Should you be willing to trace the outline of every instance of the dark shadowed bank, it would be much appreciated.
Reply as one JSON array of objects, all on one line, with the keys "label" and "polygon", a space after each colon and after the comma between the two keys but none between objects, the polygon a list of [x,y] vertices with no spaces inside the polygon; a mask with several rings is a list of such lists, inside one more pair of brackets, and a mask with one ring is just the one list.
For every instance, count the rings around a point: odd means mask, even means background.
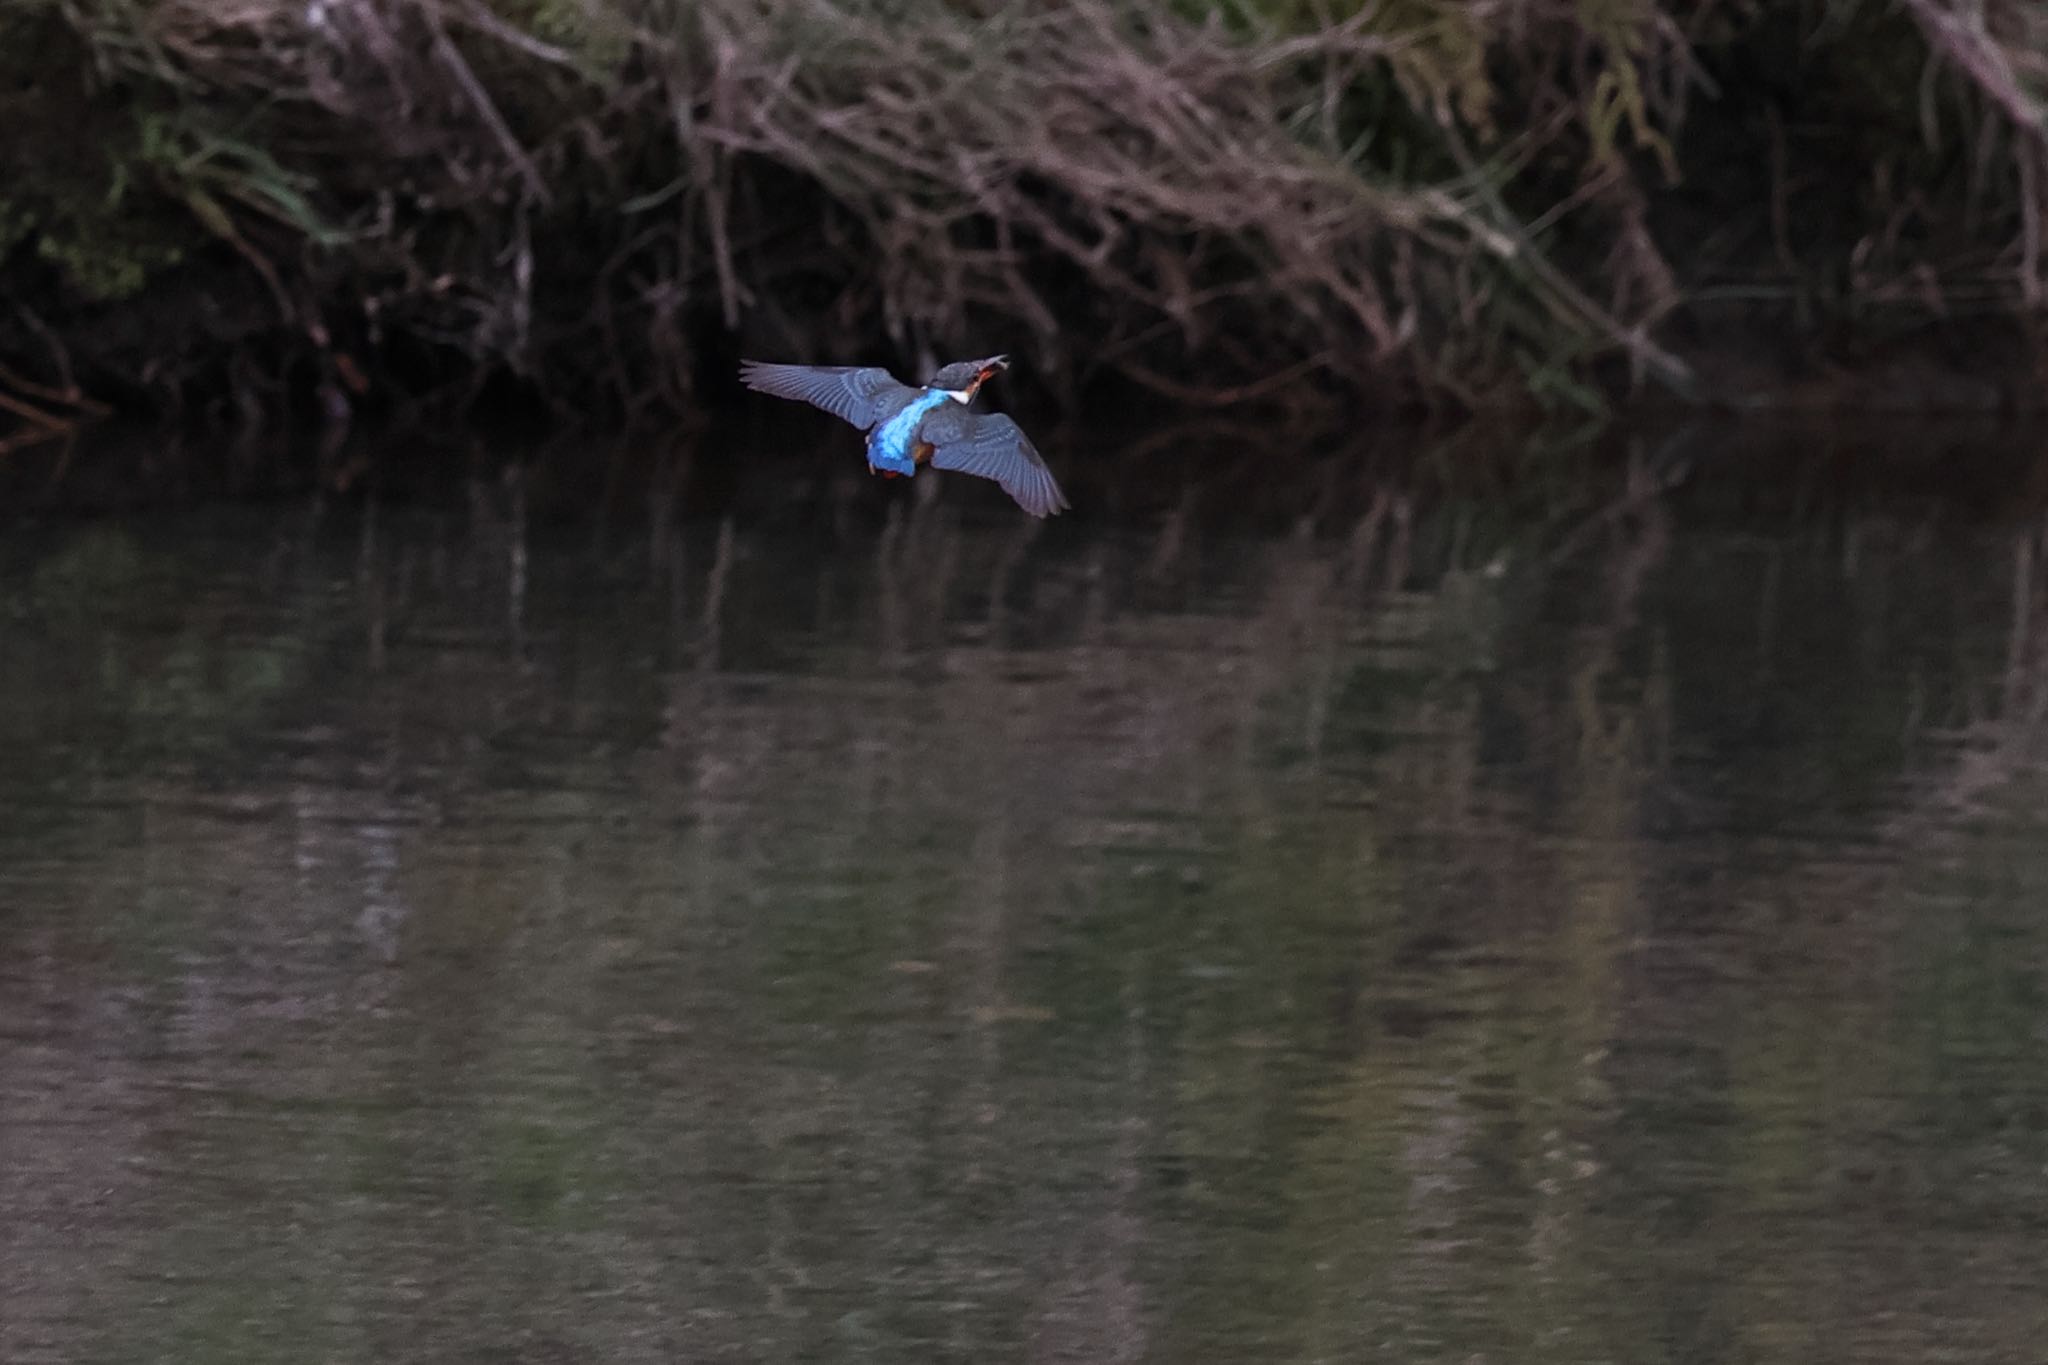
[{"label": "dark shadowed bank", "polygon": [[18,444],[112,409],[256,426],[449,404],[630,421],[724,402],[737,354],[919,365],[955,350],[1009,349],[1050,398],[1077,406],[1142,388],[1183,403],[1262,403],[1304,412],[1528,403],[1597,409],[1626,400],[1991,409],[2039,403],[2043,209],[2048,203],[2048,18],[2025,0],[1552,1],[1485,7],[1439,0],[279,0],[0,0],[0,439]]}]

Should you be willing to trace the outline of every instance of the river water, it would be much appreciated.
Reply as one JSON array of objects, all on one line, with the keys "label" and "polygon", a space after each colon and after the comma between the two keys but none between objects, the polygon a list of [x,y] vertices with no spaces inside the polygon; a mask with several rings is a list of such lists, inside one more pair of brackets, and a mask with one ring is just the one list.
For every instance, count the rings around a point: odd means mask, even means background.
[{"label": "river water", "polygon": [[1776,1362],[2039,1361],[2048,1341],[2048,579],[2040,518],[1928,497],[1807,494],[1645,452],[1511,490],[1335,472],[1279,511],[1244,506],[1228,479],[1197,497],[1105,498],[1042,527],[955,481],[935,500],[853,479],[805,501],[744,489],[725,515],[544,516],[514,482],[374,508],[355,498],[46,522],[7,538],[0,562],[0,1361],[540,1361]]}]

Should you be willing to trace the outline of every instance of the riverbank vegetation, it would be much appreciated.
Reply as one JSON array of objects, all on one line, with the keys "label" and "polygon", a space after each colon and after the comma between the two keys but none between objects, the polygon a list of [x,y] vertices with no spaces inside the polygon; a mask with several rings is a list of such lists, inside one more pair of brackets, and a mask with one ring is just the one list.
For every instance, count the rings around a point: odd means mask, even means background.
[{"label": "riverbank vegetation", "polygon": [[1994,407],[2034,396],[2048,187],[2048,18],[2023,0],[1531,1],[1498,7],[1423,0],[88,0],[0,0],[0,400],[20,441],[110,407],[254,424],[454,398],[627,419],[699,409],[738,352],[916,365],[956,349],[1010,349],[1064,401],[1135,385],[1179,401],[1476,406],[1512,400],[1594,408],[1625,396]]}]

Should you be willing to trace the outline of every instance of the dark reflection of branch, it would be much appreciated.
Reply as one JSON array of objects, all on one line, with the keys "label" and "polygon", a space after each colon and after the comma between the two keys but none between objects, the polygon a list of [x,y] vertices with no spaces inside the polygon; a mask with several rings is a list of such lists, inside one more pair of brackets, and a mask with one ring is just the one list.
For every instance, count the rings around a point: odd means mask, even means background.
[{"label": "dark reflection of branch", "polygon": [[525,655],[525,637],[529,554],[528,549],[529,517],[525,471],[516,465],[508,469],[505,480],[507,506],[505,515],[506,593],[506,612],[510,647],[514,658]]},{"label": "dark reflection of branch", "polygon": [[1693,466],[1692,448],[1706,439],[1703,428],[1692,424],[1659,444],[1653,457],[1646,459],[1637,451],[1629,461],[1626,482],[1621,492],[1592,514],[1583,518],[1546,553],[1547,563],[1553,567],[1573,557],[1600,536],[1608,532],[1616,521],[1642,512],[1685,481]]},{"label": "dark reflection of branch", "polygon": [[734,523],[728,518],[720,523],[716,541],[716,550],[704,593],[699,650],[700,665],[707,670],[716,669],[719,663],[727,587],[733,572],[736,541]]},{"label": "dark reflection of branch", "polygon": [[1115,1134],[1105,1161],[1103,1200],[1084,1228],[1062,1250],[1048,1286],[1035,1308],[1027,1357],[1033,1361],[1091,1361],[1114,1365],[1144,1359],[1149,1342],[1140,1261],[1148,1237],[1142,1204],[1142,1163],[1153,1128],[1140,1105],[1150,1086],[1144,1011],[1129,988],[1120,1001],[1121,1092],[1128,1098],[1128,1110],[1114,1121]]},{"label": "dark reflection of branch", "polygon": [[[2012,611],[2005,680],[2004,711],[2010,715],[2026,710],[2037,717],[2042,696],[2048,689],[2030,686],[2030,681],[2037,678],[2040,670],[2034,666],[2045,652],[2037,648],[2034,622],[2048,599],[2048,593],[2036,584],[2036,571],[2043,535],[2016,535],[2013,552]],[[2034,693],[2030,707],[2029,693]]]},{"label": "dark reflection of branch", "polygon": [[365,626],[365,655],[367,668],[372,674],[382,672],[385,662],[389,623],[385,582],[385,560],[379,549],[377,533],[378,519],[376,503],[366,505],[361,521],[356,569]]},{"label": "dark reflection of branch", "polygon": [[1945,755],[1946,768],[1923,776],[1915,783],[1916,801],[1889,821],[1884,837],[1928,853],[1957,841],[1970,818],[1981,814],[1992,794],[2037,771],[2048,756],[2043,721],[2048,715],[2048,620],[2048,590],[2039,569],[2048,530],[2030,529],[2014,534],[2010,554],[2010,612],[2003,667],[1994,708],[1960,729]]}]

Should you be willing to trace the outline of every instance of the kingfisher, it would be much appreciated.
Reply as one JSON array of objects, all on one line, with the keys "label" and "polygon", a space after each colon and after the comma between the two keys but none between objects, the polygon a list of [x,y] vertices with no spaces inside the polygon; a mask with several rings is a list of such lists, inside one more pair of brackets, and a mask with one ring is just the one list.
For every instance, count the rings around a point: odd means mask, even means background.
[{"label": "kingfisher", "polygon": [[1013,420],[1005,415],[972,412],[967,406],[987,379],[1008,368],[1007,355],[977,359],[942,366],[921,389],[905,385],[881,368],[808,366],[742,361],[740,380],[752,390],[809,403],[864,430],[869,470],[885,477],[914,477],[921,465],[993,479],[1032,516],[1045,517],[1069,506],[1043,458]]}]

